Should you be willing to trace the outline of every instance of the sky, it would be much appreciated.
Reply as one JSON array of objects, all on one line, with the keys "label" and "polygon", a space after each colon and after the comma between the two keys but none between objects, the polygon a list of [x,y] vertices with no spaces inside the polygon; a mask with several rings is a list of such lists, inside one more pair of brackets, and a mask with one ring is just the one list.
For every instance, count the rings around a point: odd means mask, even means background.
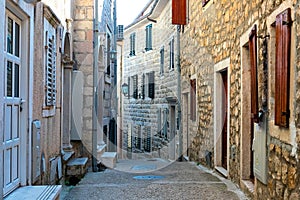
[{"label": "sky", "polygon": [[150,0],[117,0],[117,24],[126,26],[130,24],[138,15],[147,4]]}]

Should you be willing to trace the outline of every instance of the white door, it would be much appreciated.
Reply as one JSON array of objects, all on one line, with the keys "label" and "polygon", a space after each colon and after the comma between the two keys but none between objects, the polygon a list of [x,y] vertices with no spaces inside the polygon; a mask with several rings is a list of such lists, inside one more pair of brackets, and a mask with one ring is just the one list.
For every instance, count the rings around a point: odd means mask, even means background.
[{"label": "white door", "polygon": [[3,179],[3,191],[4,195],[9,193],[20,185],[20,161],[21,141],[22,136],[20,132],[20,112],[22,112],[22,105],[21,105],[23,101],[20,96],[21,91],[21,87],[20,76],[22,71],[21,66],[21,40],[20,42],[21,34],[21,22],[18,18],[8,11],[6,12],[5,43],[5,53],[5,60],[4,64],[5,70],[5,78],[4,115],[4,126],[3,149],[4,163],[3,170],[4,168]]}]

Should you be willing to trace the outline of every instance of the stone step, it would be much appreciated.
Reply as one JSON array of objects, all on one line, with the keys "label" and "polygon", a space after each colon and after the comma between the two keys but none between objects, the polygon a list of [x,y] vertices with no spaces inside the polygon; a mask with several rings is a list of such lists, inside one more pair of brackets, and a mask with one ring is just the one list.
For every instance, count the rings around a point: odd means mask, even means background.
[{"label": "stone step", "polygon": [[100,158],[100,160],[101,164],[102,164],[108,168],[111,168],[112,169],[116,167],[117,157],[117,153],[115,152],[105,152]]},{"label": "stone step", "polygon": [[25,200],[58,200],[60,199],[60,195],[62,188],[62,186],[60,185],[46,185],[44,186],[29,186],[21,187],[17,189],[10,194],[6,197],[3,199],[8,200],[16,200],[20,199]]},{"label": "stone step", "polygon": [[84,158],[74,158],[70,160],[67,164],[66,175],[69,176],[76,176],[78,178],[82,178],[87,172],[87,166],[88,158],[86,157],[82,157]]}]

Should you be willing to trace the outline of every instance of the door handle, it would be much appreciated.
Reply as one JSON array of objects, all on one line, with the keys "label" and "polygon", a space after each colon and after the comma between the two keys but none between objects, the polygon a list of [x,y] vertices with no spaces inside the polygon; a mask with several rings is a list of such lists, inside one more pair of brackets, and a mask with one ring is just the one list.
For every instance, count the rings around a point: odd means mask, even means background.
[{"label": "door handle", "polygon": [[23,108],[23,104],[26,103],[26,100],[25,100],[21,98],[20,103],[20,112],[22,112]]}]

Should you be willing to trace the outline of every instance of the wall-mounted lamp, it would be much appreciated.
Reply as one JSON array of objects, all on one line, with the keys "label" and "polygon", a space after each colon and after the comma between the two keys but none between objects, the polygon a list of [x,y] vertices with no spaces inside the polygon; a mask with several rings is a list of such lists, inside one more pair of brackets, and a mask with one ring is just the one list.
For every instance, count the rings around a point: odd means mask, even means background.
[{"label": "wall-mounted lamp", "polygon": [[128,96],[128,88],[129,90],[128,86],[129,87],[127,83],[123,83],[121,87],[122,87],[122,92],[124,96]]},{"label": "wall-mounted lamp", "polygon": [[113,61],[115,61],[117,57],[117,51],[116,50],[112,50],[108,53],[110,53],[110,59]]}]

